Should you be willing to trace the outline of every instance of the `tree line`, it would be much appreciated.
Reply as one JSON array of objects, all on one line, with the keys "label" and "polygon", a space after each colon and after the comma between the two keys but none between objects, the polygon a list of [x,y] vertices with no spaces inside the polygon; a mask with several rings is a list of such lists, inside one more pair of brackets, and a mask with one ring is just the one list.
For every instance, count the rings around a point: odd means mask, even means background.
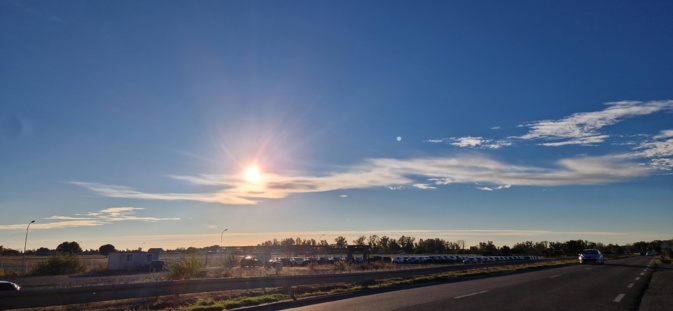
[{"label": "tree line", "polygon": [[519,242],[510,247],[506,245],[498,247],[491,241],[481,242],[473,246],[466,246],[465,240],[449,241],[438,238],[422,239],[404,235],[396,239],[391,237],[374,235],[366,236],[362,235],[348,244],[347,238],[340,236],[334,239],[334,243],[330,243],[326,240],[305,239],[297,238],[274,239],[258,244],[257,247],[269,249],[276,251],[288,251],[299,252],[322,251],[327,253],[342,250],[351,245],[368,247],[370,253],[377,254],[472,254],[476,253],[484,255],[538,255],[551,257],[556,256],[575,256],[586,248],[595,248],[606,254],[640,253],[653,250],[661,253],[661,239],[648,242],[643,241],[625,245],[609,244],[584,240],[571,240],[563,242],[542,241],[538,242],[528,241]]},{"label": "tree line", "polygon": [[[337,236],[332,243],[322,240],[295,238],[275,239],[266,241],[255,246],[239,247],[248,250],[257,251],[288,252],[310,254],[343,252],[348,246],[366,246],[371,254],[469,254],[496,255],[536,255],[552,257],[557,256],[574,256],[586,248],[595,248],[606,254],[637,253],[651,251],[662,252],[660,239],[648,242],[644,241],[623,245],[601,243],[584,240],[570,240],[565,242],[539,241],[541,242],[525,241],[517,243],[510,247],[506,245],[499,247],[494,245],[493,241],[481,242],[472,246],[466,246],[465,240],[447,241],[439,238],[421,239],[404,235],[396,239],[391,237],[374,235],[367,236],[361,235],[350,244],[344,236]],[[25,254],[36,255],[51,255],[56,253],[79,254],[99,254],[106,256],[112,252],[118,251],[111,243],[100,246],[97,250],[83,250],[77,242],[62,242],[54,250],[43,247],[36,250],[27,250]],[[187,253],[195,253],[201,251],[210,251],[215,252],[223,249],[219,244],[202,248],[193,247],[176,249],[171,251]],[[12,249],[7,249],[0,245],[0,254],[6,256],[21,255],[20,251]]]}]

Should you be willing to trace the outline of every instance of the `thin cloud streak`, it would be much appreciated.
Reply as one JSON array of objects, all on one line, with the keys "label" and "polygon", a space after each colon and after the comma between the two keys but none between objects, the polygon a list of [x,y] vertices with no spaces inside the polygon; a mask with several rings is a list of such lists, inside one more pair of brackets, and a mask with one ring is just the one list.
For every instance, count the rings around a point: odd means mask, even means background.
[{"label": "thin cloud streak", "polygon": [[366,160],[363,164],[352,167],[341,173],[334,173],[323,176],[290,176],[275,174],[265,174],[258,183],[251,183],[226,175],[175,176],[175,178],[197,184],[214,185],[223,185],[227,187],[217,192],[176,194],[144,193],[127,187],[84,182],[71,182],[106,197],[164,200],[189,200],[216,203],[227,205],[236,204],[241,205],[256,204],[263,200],[284,198],[293,194],[323,192],[348,189],[368,189],[377,188],[402,189],[405,185],[418,189],[432,190],[438,186],[454,183],[468,183],[515,186],[557,186],[607,184],[645,176],[652,172],[648,169],[623,159],[611,156],[573,158],[560,160],[554,168],[543,168],[511,165],[485,157],[471,156],[470,157],[397,159],[382,158]]},{"label": "thin cloud streak", "polygon": [[663,111],[669,111],[673,110],[673,100],[664,100],[662,101],[651,101],[647,102],[635,101],[630,101],[610,102],[605,104],[607,108],[601,111],[577,113],[559,120],[548,120],[538,121],[522,125],[531,129],[527,134],[517,137],[512,137],[524,140],[561,140],[560,142],[542,143],[546,146],[560,146],[573,144],[588,145],[600,143],[610,136],[598,133],[599,130],[607,126],[613,125],[626,119],[632,117],[646,115]]},{"label": "thin cloud streak", "polygon": [[[114,222],[131,221],[156,222],[165,221],[171,221],[180,220],[180,218],[167,218],[145,217],[140,217],[132,215],[138,210],[143,210],[143,208],[127,207],[114,207],[95,212],[91,212],[84,215],[85,217],[78,215],[76,217],[55,215],[43,219],[46,220],[56,220],[52,222],[38,222],[32,225],[30,229],[37,230],[41,230],[56,229],[78,227],[90,227],[107,225]],[[16,224],[14,225],[0,225],[0,230],[25,230],[26,224]]]}]

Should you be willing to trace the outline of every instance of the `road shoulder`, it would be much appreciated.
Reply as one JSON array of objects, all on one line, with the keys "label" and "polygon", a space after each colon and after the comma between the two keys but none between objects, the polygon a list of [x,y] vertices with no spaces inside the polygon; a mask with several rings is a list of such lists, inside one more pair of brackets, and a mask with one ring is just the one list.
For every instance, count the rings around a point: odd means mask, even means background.
[{"label": "road shoulder", "polygon": [[648,311],[669,310],[673,304],[673,264],[659,264],[653,274],[648,287],[648,288],[642,298],[640,305],[639,310],[644,311]]}]

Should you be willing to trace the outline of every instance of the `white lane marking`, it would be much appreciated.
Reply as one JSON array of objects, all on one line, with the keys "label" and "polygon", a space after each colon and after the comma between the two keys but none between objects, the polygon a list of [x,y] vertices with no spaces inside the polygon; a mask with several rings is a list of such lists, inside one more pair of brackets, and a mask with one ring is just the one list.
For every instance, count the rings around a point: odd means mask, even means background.
[{"label": "white lane marking", "polygon": [[592,269],[593,268],[588,268],[586,269],[587,271]]},{"label": "white lane marking", "polygon": [[620,294],[612,301],[618,303],[622,300],[625,295],[626,294]]},{"label": "white lane marking", "polygon": [[640,278],[641,277],[636,277],[635,279],[637,282]]},{"label": "white lane marking", "polygon": [[454,297],[454,299],[458,299],[467,297],[476,295],[481,294],[488,292],[488,290],[486,290],[484,291],[479,292],[463,295]]},{"label": "white lane marking", "polygon": [[640,274],[641,276],[645,274],[644,272]]},{"label": "white lane marking", "polygon": [[632,288],[634,285],[634,283],[630,283],[627,287],[628,288]]},{"label": "white lane marking", "polygon": [[550,278],[555,278],[560,276],[562,275],[554,275],[552,276],[548,277]]}]

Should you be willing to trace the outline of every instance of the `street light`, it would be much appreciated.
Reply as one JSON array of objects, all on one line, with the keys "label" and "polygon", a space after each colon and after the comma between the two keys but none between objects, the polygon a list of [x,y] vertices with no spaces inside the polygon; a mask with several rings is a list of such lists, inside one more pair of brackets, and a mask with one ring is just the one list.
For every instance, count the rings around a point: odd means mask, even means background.
[{"label": "street light", "polygon": [[228,230],[229,229],[224,229],[221,233],[221,242],[220,246],[222,244],[223,234],[224,232]]},{"label": "street light", "polygon": [[23,259],[23,271],[25,274],[26,270],[26,249],[28,233],[29,228],[32,223],[35,223],[35,220],[32,220],[27,226],[25,238],[24,244]]},{"label": "street light", "polygon": [[222,251],[220,253],[220,259],[222,265],[224,262],[222,257],[224,252],[222,249],[222,245],[223,233],[227,231],[228,231],[228,229],[224,229],[221,233],[221,234],[220,250],[218,251]]}]

